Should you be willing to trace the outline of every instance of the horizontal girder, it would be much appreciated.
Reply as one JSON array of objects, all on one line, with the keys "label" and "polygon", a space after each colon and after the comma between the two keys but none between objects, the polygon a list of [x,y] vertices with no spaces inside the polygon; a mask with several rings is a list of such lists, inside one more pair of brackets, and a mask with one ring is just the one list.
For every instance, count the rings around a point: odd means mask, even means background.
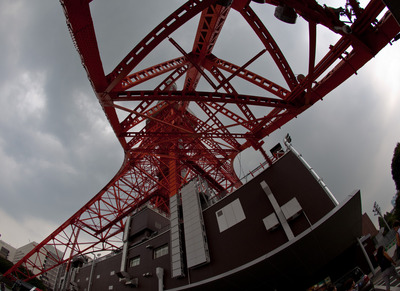
[{"label": "horizontal girder", "polygon": [[[308,23],[309,50],[308,56],[308,73],[301,78],[296,78],[283,50],[253,9],[249,0],[233,0],[231,6],[217,5],[215,0],[188,0],[168,16],[127,53],[109,74],[105,73],[97,42],[93,20],[90,11],[90,1],[60,0],[71,36],[97,98],[125,154],[123,165],[113,179],[87,203],[8,271],[5,276],[26,279],[40,275],[78,255],[84,255],[95,251],[116,250],[121,246],[121,234],[125,225],[124,218],[146,202],[168,214],[169,198],[185,183],[199,174],[206,180],[217,197],[220,192],[231,192],[241,184],[233,168],[234,158],[242,151],[250,147],[259,150],[269,162],[268,156],[261,147],[264,138],[309,108],[354,74],[390,42],[400,31],[399,25],[391,13],[381,14],[385,7],[381,0],[371,0],[365,8],[359,7],[357,1],[348,1],[353,7],[348,24],[341,21],[333,8],[319,5],[315,0],[267,0],[265,6],[285,4],[290,7]],[[248,58],[244,65],[238,65],[214,55],[216,46],[227,19],[233,12],[237,13],[258,39],[263,49],[256,55]],[[137,66],[165,40],[174,51],[183,55],[138,70]],[[200,15],[192,51],[185,51],[172,34]],[[323,25],[339,38],[317,62],[316,57],[317,38],[316,25]],[[265,55],[271,57],[276,70],[284,82],[273,82],[276,78],[251,71],[248,66]],[[238,80],[261,91],[258,95],[252,95],[241,89]],[[49,257],[46,266],[41,261],[41,255],[47,252],[46,247],[56,248],[57,252]],[[19,269],[20,265],[35,271],[33,276],[22,273]],[[197,90],[201,78],[207,79],[205,83],[211,89]]]}]

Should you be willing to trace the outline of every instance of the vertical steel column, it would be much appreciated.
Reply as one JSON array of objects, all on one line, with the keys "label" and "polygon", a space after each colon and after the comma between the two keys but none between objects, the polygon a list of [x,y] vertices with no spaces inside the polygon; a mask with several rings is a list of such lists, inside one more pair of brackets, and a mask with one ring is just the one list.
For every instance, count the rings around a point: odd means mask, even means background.
[{"label": "vertical steel column", "polygon": [[169,168],[168,178],[169,186],[169,197],[176,195],[178,188],[179,188],[177,184],[177,173],[176,156],[176,152],[172,150],[169,155],[170,155]]},{"label": "vertical steel column", "polygon": [[273,207],[277,217],[285,232],[289,241],[293,239],[294,235],[285,217],[281,208],[275,198],[271,190],[268,185],[264,180],[260,184],[262,188],[266,194]]},{"label": "vertical steel column", "polygon": [[360,239],[358,237],[357,239],[358,243],[360,246],[364,255],[371,270],[373,274],[374,276],[375,274],[375,270],[369,257]]}]

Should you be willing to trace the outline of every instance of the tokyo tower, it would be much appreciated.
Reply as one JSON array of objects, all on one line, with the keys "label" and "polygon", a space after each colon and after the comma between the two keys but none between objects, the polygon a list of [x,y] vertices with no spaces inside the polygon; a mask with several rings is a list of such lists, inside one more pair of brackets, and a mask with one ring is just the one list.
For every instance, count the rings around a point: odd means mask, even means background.
[{"label": "tokyo tower", "polygon": [[[238,154],[249,148],[259,151],[268,164],[274,159],[263,149],[263,139],[312,106],[353,75],[397,36],[400,31],[398,10],[394,1],[371,0],[364,8],[355,0],[347,0],[344,7],[334,8],[319,4],[314,0],[188,0],[163,20],[127,53],[110,72],[105,72],[96,36],[95,21],[101,21],[92,18],[91,7],[96,0],[60,0],[70,34],[94,92],[124,152],[124,160],[120,169],[104,188],[8,271],[3,276],[28,280],[66,263],[68,267],[75,256],[104,251],[112,251],[120,248],[126,217],[142,205],[149,204],[165,213],[169,213],[169,200],[185,183],[200,175],[207,183],[215,197],[227,195],[240,186],[241,182],[234,170],[233,163]],[[267,27],[267,23],[252,8],[256,6],[268,13],[272,12],[283,26],[304,20],[309,29],[303,34],[308,46],[306,55],[298,56],[307,60],[309,71],[295,74],[278,42]],[[238,63],[226,59],[215,50],[228,18],[234,15],[240,18],[257,40],[262,50],[248,58],[246,52],[237,52],[246,55],[247,61]],[[321,58],[317,60],[317,27],[322,27],[337,37],[337,42],[328,47]],[[180,56],[143,67],[143,60],[163,46],[171,47]],[[195,21],[197,26],[190,42],[193,48],[187,49],[177,34]],[[274,67],[275,76],[268,75],[269,71],[259,73],[252,70],[252,65],[266,59],[270,61],[265,67]],[[48,245],[57,250],[45,264],[41,258]],[[245,88],[251,87],[260,93],[249,95]],[[22,273],[20,265],[32,270],[31,274]],[[230,47],[225,50],[233,51],[236,47]],[[139,10],[141,1],[136,1]]]}]

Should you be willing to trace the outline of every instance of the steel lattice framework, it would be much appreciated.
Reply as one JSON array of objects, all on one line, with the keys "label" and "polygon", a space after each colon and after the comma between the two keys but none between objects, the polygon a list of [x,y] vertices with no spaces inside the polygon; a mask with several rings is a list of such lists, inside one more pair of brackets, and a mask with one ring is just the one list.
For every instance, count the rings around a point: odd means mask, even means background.
[{"label": "steel lattice framework", "polygon": [[[287,5],[308,22],[309,33],[308,73],[300,79],[296,77],[283,53],[267,28],[251,7],[249,0],[218,1],[214,0],[189,0],[158,25],[131,50],[110,73],[106,74],[101,60],[90,9],[91,0],[60,0],[72,38],[95,93],[125,153],[123,165],[113,179],[85,205],[5,274],[10,277],[18,277],[26,279],[43,274],[76,256],[98,251],[117,250],[121,244],[120,235],[124,228],[125,217],[143,204],[150,203],[164,212],[168,212],[169,197],[175,194],[181,185],[197,175],[201,175],[217,195],[230,192],[241,184],[233,169],[233,162],[238,153],[250,147],[260,151],[266,160],[271,161],[261,146],[264,138],[307,109],[355,73],[393,39],[400,31],[399,25],[390,11],[380,16],[385,7],[381,0],[371,0],[365,8],[361,8],[356,0],[347,0],[345,12],[349,20],[346,24],[339,19],[338,11],[318,4],[315,0],[266,0],[265,5]],[[235,10],[244,20],[258,38],[264,49],[243,65],[236,65],[213,54],[213,50],[230,11]],[[164,41],[177,49],[182,56],[139,70],[135,70],[145,57]],[[263,54],[269,54],[285,82],[279,85],[264,76],[248,70],[249,65]],[[200,16],[192,50],[186,52],[171,35],[195,16]],[[339,40],[332,45],[320,61],[316,62],[316,35],[317,25],[322,25],[339,36]],[[255,86],[265,93],[258,95],[243,95],[233,84],[234,77]],[[143,85],[159,79],[158,85],[146,90],[135,90],[139,84]],[[212,90],[207,91],[197,90],[199,82],[203,78]],[[28,276],[19,270],[20,265],[33,271],[34,275]],[[45,254],[51,263],[42,263],[40,254]],[[182,90],[177,89],[176,82],[184,79]],[[48,246],[54,247],[57,251],[48,254]]]}]

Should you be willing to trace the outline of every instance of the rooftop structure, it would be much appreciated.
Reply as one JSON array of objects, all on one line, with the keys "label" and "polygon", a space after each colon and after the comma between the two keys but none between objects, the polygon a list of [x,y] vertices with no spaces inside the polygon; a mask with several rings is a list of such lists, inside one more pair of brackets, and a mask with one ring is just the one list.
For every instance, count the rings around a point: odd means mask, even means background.
[{"label": "rooftop structure", "polygon": [[[96,36],[95,23],[91,13],[93,1],[61,0],[68,28],[94,92],[124,152],[124,160],[120,169],[112,179],[80,209],[20,260],[6,275],[11,277],[18,272],[18,266],[25,265],[37,270],[36,275],[42,275],[55,266],[67,263],[68,271],[74,258],[95,252],[119,250],[124,239],[123,233],[132,212],[148,203],[165,213],[171,213],[171,203],[184,185],[198,176],[207,183],[210,194],[215,200],[228,199],[243,186],[234,169],[234,161],[238,154],[247,149],[258,150],[268,165],[280,156],[269,155],[263,147],[264,141],[270,134],[312,106],[353,75],[399,34],[400,27],[394,16],[381,0],[370,0],[364,8],[357,1],[347,0],[344,7],[336,8],[321,5],[313,0],[252,1],[246,0],[188,0],[171,13],[129,50],[110,72],[105,72]],[[268,29],[266,24],[252,6],[261,4],[266,14],[272,6],[277,18],[287,23],[305,21],[309,31],[304,31],[308,53],[301,57],[308,60],[308,71],[295,74],[283,51]],[[241,19],[258,40],[262,48],[256,55],[247,56],[244,64],[239,65],[224,59],[224,52],[233,51],[235,47],[228,47],[217,57],[215,47],[226,21],[234,13]],[[317,27],[323,27],[338,39],[317,59]],[[193,46],[191,50],[184,49],[181,29],[198,20],[197,29],[193,35]],[[153,62],[150,55],[163,57],[162,48],[166,43],[175,48],[179,57]],[[50,267],[44,267],[39,258],[48,245],[61,250],[51,257]],[[261,59],[264,54],[272,61],[259,67],[269,70],[258,73],[250,70],[250,66]],[[290,240],[296,237],[296,230],[284,224],[284,237]],[[207,254],[205,241],[201,262],[206,263],[213,253]],[[265,219],[267,225],[273,224],[274,216]],[[248,87],[255,88],[258,93],[250,94]],[[287,208],[299,207],[294,200]],[[271,204],[274,199],[265,191]],[[197,265],[196,257],[189,264]],[[331,206],[335,202],[328,196]],[[269,189],[268,182],[262,188]]]}]

